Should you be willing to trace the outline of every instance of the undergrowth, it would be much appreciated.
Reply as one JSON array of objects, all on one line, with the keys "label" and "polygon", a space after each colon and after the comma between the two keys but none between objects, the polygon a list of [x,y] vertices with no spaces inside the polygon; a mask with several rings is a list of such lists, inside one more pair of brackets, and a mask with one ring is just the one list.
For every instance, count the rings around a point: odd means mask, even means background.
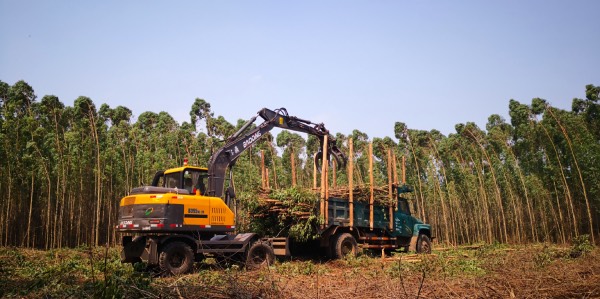
[{"label": "undergrowth", "polygon": [[[580,289],[584,282],[577,281],[576,275],[586,275],[585,281],[599,281],[590,271],[577,270],[583,262],[587,268],[591,261],[597,260],[598,254],[585,235],[573,240],[570,247],[539,244],[511,246],[500,244],[452,248],[438,251],[430,255],[396,254],[383,259],[375,254],[365,254],[340,260],[319,261],[308,259],[277,261],[271,266],[255,271],[248,271],[236,265],[224,267],[214,262],[198,263],[194,273],[175,277],[154,277],[143,271],[144,265],[139,263],[135,268],[128,264],[120,264],[119,248],[98,247],[94,248],[84,247],[43,251],[17,248],[0,248],[0,297],[5,298],[216,298],[305,298],[335,296],[341,292],[345,294],[356,293],[375,296],[391,293],[373,293],[374,287],[381,292],[388,291],[408,297],[415,298],[420,295],[443,298],[467,295],[458,288],[454,292],[438,293],[458,281],[494,283],[494,289],[507,287],[500,278],[497,282],[494,277],[510,276],[514,283],[520,283],[521,274],[555,277],[553,269],[570,273],[571,278],[562,283],[572,284],[578,295],[587,289]],[[476,289],[481,297],[493,294]]]}]

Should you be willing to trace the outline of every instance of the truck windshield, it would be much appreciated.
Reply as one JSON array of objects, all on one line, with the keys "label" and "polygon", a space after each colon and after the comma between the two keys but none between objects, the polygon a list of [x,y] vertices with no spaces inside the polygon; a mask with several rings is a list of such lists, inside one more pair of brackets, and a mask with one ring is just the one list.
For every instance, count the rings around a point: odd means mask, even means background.
[{"label": "truck windshield", "polygon": [[398,206],[399,210],[406,214],[411,215],[410,210],[407,199],[403,198],[399,198],[398,202]]}]

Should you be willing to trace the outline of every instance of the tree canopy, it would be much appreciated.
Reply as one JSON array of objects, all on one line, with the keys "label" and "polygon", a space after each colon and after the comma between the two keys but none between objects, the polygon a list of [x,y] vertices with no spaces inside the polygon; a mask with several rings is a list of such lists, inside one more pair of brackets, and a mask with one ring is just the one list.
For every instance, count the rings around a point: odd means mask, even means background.
[{"label": "tree canopy", "polygon": [[[535,98],[528,104],[512,99],[508,101],[509,121],[497,114],[490,115],[484,130],[471,122],[455,125],[456,131],[446,136],[436,130],[428,131],[412,129],[400,120],[395,123],[393,137],[371,138],[358,128],[348,134],[336,133],[339,148],[347,152],[349,139],[353,140],[354,152],[347,155],[354,160],[355,184],[368,184],[368,146],[373,143],[375,185],[385,185],[388,181],[388,149],[399,159],[404,156],[406,163],[406,182],[416,190],[411,196],[414,214],[432,224],[439,242],[453,244],[496,241],[514,243],[546,241],[565,242],[584,233],[600,238],[600,86],[585,85],[586,99],[573,99],[571,111],[554,108],[545,99]],[[205,166],[212,152],[243,124],[244,120],[231,123],[211,109],[210,102],[197,97],[190,105],[190,120],[180,124],[167,112],[142,112],[135,118],[136,113],[124,106],[111,107],[106,104],[97,105],[89,97],[79,96],[70,107],[54,95],[45,95],[39,101],[32,87],[22,80],[11,84],[0,81],[0,245],[51,248],[89,244],[116,243],[118,238],[114,231],[120,199],[134,187],[149,183],[157,170],[180,166],[187,157],[193,164]],[[250,194],[261,184],[260,164],[262,151],[275,187],[284,188],[294,185],[307,189],[313,186],[313,154],[318,151],[319,141],[313,136],[304,136],[284,130],[275,136],[267,134],[237,161],[234,173],[238,192]],[[335,177],[337,186],[348,184],[345,168]]]}]

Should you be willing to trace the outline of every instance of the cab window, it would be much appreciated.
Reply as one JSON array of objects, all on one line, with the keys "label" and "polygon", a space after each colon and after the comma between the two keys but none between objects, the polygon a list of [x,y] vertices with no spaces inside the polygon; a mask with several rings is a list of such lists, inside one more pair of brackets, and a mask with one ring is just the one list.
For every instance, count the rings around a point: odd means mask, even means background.
[{"label": "cab window", "polygon": [[201,195],[204,195],[206,191],[206,182],[208,175],[207,171],[203,170],[193,170],[189,169],[184,171],[184,188],[190,192],[191,194],[195,194],[198,189]]},{"label": "cab window", "polygon": [[166,174],[164,178],[165,183],[165,187],[170,188],[179,188],[180,186],[179,180],[180,180],[179,173],[169,173],[171,174]]},{"label": "cab window", "polygon": [[407,199],[403,198],[400,198],[398,202],[398,207],[401,212],[402,210],[402,213],[410,215],[410,210]]}]

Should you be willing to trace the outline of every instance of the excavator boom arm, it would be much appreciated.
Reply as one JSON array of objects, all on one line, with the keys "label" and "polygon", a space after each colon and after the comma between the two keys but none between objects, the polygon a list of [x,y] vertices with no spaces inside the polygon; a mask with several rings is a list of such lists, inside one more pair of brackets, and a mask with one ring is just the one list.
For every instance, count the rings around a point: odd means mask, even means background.
[{"label": "excavator boom arm", "polygon": [[[222,195],[226,172],[227,168],[234,164],[236,159],[247,149],[256,142],[266,133],[270,131],[275,127],[311,134],[319,138],[322,149],[325,137],[329,135],[327,145],[329,154],[333,155],[341,169],[346,165],[346,156],[337,148],[335,138],[330,136],[328,131],[323,124],[316,124],[306,120],[292,116],[289,116],[285,108],[276,109],[275,111],[265,108],[263,108],[252,118],[247,122],[234,134],[227,139],[226,144],[213,153],[208,163],[209,177],[207,194],[212,196],[221,197]],[[258,115],[265,121],[255,128],[247,130],[256,119]]]}]

